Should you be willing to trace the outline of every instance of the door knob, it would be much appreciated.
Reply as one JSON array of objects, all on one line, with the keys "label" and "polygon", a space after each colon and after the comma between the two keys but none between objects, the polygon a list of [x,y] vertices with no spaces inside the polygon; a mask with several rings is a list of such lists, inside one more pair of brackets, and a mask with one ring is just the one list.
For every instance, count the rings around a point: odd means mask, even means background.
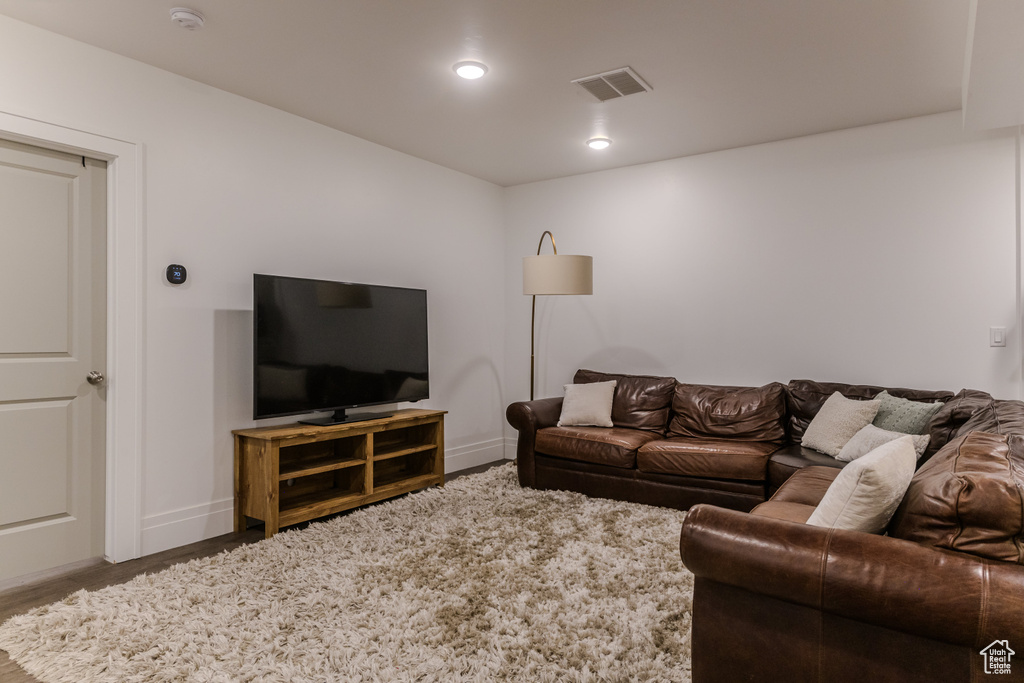
[{"label": "door knob", "polygon": [[87,376],[87,381],[92,385],[99,385],[103,383],[105,379],[104,375],[100,372],[96,371],[91,371]]}]

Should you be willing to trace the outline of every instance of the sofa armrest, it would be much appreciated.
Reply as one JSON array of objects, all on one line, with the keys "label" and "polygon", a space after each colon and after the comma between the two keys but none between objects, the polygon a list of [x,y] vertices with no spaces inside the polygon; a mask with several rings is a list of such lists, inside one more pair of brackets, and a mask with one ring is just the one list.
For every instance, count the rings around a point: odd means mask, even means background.
[{"label": "sofa armrest", "polygon": [[554,397],[525,402],[515,402],[509,405],[506,411],[506,419],[519,433],[517,443],[517,469],[520,485],[534,487],[536,482],[534,458],[535,436],[539,429],[556,425],[560,417],[563,397]]},{"label": "sofa armrest", "polygon": [[1024,566],[987,560],[963,553],[935,549],[899,539],[850,531],[827,529],[699,504],[690,509],[681,528],[680,549],[683,563],[695,576],[839,616],[952,644],[980,649],[998,638],[1024,643]]},{"label": "sofa armrest", "polygon": [[563,399],[561,396],[530,401],[515,402],[509,405],[506,411],[506,417],[510,425],[521,432],[525,430],[535,432],[539,429],[556,425],[560,417]]}]

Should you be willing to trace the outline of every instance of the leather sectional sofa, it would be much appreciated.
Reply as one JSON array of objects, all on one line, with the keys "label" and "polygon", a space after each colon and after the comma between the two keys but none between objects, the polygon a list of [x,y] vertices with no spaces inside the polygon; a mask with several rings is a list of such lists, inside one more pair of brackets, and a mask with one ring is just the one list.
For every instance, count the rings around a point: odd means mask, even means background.
[{"label": "leather sectional sofa", "polygon": [[747,681],[1024,681],[1024,402],[1001,401],[981,391],[933,392],[888,388],[889,394],[918,401],[944,403],[929,423],[930,443],[884,536],[805,524],[844,463],[798,445],[806,427],[835,390],[850,398],[871,399],[883,388],[799,380],[757,388],[706,387],[675,383],[666,404],[667,378],[614,376],[580,370],[576,383],[617,379],[612,428],[557,427],[561,398],[510,405],[506,417],[519,430],[518,471],[522,485],[575,490],[593,495],[689,509],[681,530],[680,549],[684,565],[695,575],[691,635],[692,679],[695,683]]},{"label": "leather sectional sofa", "polygon": [[[570,490],[596,496],[683,509],[703,502],[746,512],[763,501],[797,470],[814,465],[838,468],[844,464],[834,458],[799,445],[804,431],[827,399],[835,390],[850,398],[867,399],[886,389],[892,396],[926,402],[940,401],[946,404],[932,420],[929,445],[922,462],[949,440],[962,409],[950,391],[932,391],[794,380],[787,385],[773,383],[760,387],[729,387],[680,383],[670,377],[619,375],[580,369],[575,375],[574,384],[617,380],[612,409],[613,427],[558,427],[562,397],[512,403],[506,410],[507,421],[518,430],[517,467],[520,485],[536,488]],[[992,398],[983,392],[964,391],[958,397],[973,396],[978,402]]]}]

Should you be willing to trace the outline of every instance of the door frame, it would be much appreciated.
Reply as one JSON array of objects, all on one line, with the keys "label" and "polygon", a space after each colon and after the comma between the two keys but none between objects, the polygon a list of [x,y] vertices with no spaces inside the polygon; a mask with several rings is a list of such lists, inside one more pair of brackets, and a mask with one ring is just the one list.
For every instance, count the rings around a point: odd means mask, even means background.
[{"label": "door frame", "polygon": [[0,138],[107,161],[107,325],[106,372],[107,376],[105,479],[105,558],[113,563],[141,557],[143,430],[144,294],[144,254],[141,169],[143,148],[140,144],[6,112],[0,110]]}]

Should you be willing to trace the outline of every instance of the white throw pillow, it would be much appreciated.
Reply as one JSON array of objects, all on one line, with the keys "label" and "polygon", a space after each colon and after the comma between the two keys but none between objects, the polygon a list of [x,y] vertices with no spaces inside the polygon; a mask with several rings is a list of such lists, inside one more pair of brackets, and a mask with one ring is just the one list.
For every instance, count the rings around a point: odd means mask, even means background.
[{"label": "white throw pillow", "polygon": [[[867,454],[883,444],[908,435],[903,433],[882,429],[870,423],[855,434],[834,458],[839,461],[850,462]],[[911,435],[918,460],[922,456],[930,441],[930,434]]]},{"label": "white throw pillow", "polygon": [[880,406],[880,402],[876,400],[860,401],[847,398],[837,391],[828,398],[805,430],[801,443],[805,447],[810,448],[834,457],[838,455],[840,451],[857,432],[872,422]]},{"label": "white throw pillow", "polygon": [[883,532],[900,503],[914,475],[917,456],[910,436],[904,436],[880,446],[871,452],[855,460],[841,470],[806,523],[821,527],[856,530],[871,533]]},{"label": "white throw pillow", "polygon": [[564,397],[561,414],[556,426],[589,426],[612,427],[611,415],[614,393],[617,381],[609,381],[580,384],[570,384],[564,385]]}]

